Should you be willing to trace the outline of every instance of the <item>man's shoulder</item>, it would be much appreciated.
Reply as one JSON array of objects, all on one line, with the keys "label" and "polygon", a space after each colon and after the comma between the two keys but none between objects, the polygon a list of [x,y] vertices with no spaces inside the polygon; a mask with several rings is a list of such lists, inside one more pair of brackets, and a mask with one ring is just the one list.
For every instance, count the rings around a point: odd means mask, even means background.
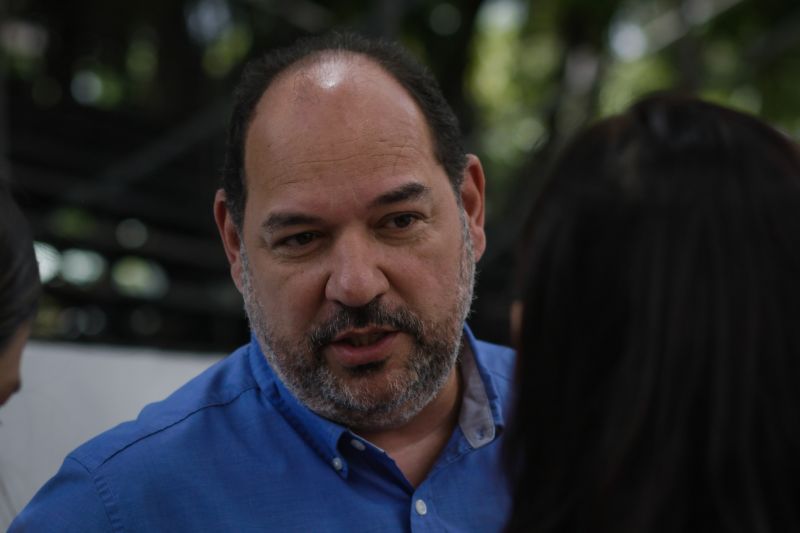
[{"label": "man's shoulder", "polygon": [[229,408],[243,395],[259,388],[249,367],[248,344],[216,363],[182,386],[165,399],[145,406],[136,419],[121,424],[93,438],[70,453],[69,457],[79,462],[90,473],[113,458],[130,451],[142,443],[154,444],[153,440],[168,439],[171,431],[182,430],[185,434],[187,426],[206,425]]}]

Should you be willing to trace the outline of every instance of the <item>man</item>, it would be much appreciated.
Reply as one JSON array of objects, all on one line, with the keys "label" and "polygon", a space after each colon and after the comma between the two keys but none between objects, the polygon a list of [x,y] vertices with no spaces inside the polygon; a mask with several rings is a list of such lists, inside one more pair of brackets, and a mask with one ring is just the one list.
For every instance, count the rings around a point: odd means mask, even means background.
[{"label": "man", "polygon": [[243,294],[254,340],[159,404],[145,408],[138,420],[106,433],[70,454],[59,474],[43,488],[11,529],[50,527],[62,531],[496,531],[503,526],[509,501],[498,464],[504,405],[508,395],[512,362],[510,350],[476,341],[464,324],[472,298],[475,260],[484,252],[484,176],[478,159],[463,153],[455,118],[430,77],[397,47],[349,36],[334,35],[300,42],[249,66],[236,93],[223,186],[213,208],[235,283]]}]

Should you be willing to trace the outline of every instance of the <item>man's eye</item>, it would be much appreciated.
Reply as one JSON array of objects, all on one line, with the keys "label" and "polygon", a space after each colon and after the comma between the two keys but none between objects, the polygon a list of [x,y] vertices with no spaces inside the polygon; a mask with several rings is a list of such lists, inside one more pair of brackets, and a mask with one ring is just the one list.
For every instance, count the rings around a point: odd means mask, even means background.
[{"label": "man's eye", "polygon": [[279,242],[279,245],[294,247],[304,246],[310,244],[317,236],[312,232],[303,232],[291,236],[284,239]]},{"label": "man's eye", "polygon": [[392,217],[389,221],[389,226],[400,229],[406,228],[414,224],[418,219],[417,215],[409,214],[402,214]]}]

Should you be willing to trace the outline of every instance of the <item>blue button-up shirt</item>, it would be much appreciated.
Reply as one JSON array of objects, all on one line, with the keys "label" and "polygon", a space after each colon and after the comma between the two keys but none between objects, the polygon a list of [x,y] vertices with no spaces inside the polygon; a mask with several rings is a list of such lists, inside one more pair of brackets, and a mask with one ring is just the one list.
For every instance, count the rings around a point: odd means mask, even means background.
[{"label": "blue button-up shirt", "polygon": [[11,525],[10,532],[35,531],[82,532],[211,532],[300,531],[305,532],[470,531],[501,531],[509,508],[509,496],[499,465],[503,416],[509,399],[513,358],[510,349],[476,341],[469,330],[464,328],[469,347],[460,364],[465,386],[459,424],[426,479],[416,489],[408,482],[393,460],[383,451],[342,426],[316,415],[298,402],[273,373],[255,340],[210,368],[163,401],[146,407],[135,421],[124,423],[79,447],[67,457],[59,472],[45,485]]}]

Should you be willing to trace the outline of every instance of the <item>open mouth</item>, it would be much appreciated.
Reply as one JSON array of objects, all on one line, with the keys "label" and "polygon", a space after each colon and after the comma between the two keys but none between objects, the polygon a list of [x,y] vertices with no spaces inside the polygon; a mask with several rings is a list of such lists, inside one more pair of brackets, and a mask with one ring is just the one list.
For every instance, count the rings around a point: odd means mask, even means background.
[{"label": "open mouth", "polygon": [[386,331],[373,331],[375,332],[361,333],[349,333],[335,339],[334,342],[344,343],[354,347],[360,347],[372,345],[378,342],[390,333]]},{"label": "open mouth", "polygon": [[343,367],[352,367],[370,364],[385,360],[391,355],[394,343],[399,332],[395,330],[372,327],[345,331],[336,336],[328,345],[327,353]]}]

